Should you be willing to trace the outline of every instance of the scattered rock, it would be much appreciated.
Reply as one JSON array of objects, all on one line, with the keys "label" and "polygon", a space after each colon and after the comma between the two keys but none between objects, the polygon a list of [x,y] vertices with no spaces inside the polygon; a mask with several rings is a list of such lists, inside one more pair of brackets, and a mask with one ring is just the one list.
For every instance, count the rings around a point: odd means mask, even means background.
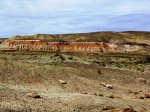
[{"label": "scattered rock", "polygon": [[98,69],[98,74],[102,74],[100,69]]},{"label": "scattered rock", "polygon": [[113,89],[113,86],[109,84],[101,83],[100,85],[104,87],[106,87],[110,89]]},{"label": "scattered rock", "polygon": [[124,108],[122,112],[137,112],[132,108],[126,108],[125,110]]},{"label": "scattered rock", "polygon": [[144,97],[146,98],[150,98],[150,94],[145,94]]},{"label": "scattered rock", "polygon": [[108,84],[105,86],[110,89],[113,89],[113,86]]},{"label": "scattered rock", "polygon": [[114,95],[110,95],[109,98],[114,98]]},{"label": "scattered rock", "polygon": [[97,96],[98,95],[94,92],[86,92],[84,93],[80,93],[83,94],[93,95]]},{"label": "scattered rock", "polygon": [[132,92],[136,95],[140,93],[138,92]]},{"label": "scattered rock", "polygon": [[116,109],[105,111],[108,112],[123,112],[123,109],[118,108],[120,109]]},{"label": "scattered rock", "polygon": [[137,81],[145,84],[147,83],[146,79],[142,78],[140,78],[136,80],[139,80]]},{"label": "scattered rock", "polygon": [[121,108],[113,109],[106,112],[136,112],[132,107],[131,105],[130,108]]},{"label": "scattered rock", "polygon": [[105,96],[103,94],[99,94],[99,96]]},{"label": "scattered rock", "polygon": [[121,97],[113,95],[109,95],[111,96],[108,96],[108,98],[113,98],[111,99],[116,98],[121,98]]},{"label": "scattered rock", "polygon": [[142,96],[140,96],[140,99],[144,99],[144,97]]},{"label": "scattered rock", "polygon": [[27,93],[26,96],[34,98],[41,98],[39,94],[35,92],[30,92],[32,93]]},{"label": "scattered rock", "polygon": [[133,93],[133,91],[129,90],[128,93]]},{"label": "scattered rock", "polygon": [[102,110],[111,110],[115,108],[111,106],[103,106]]},{"label": "scattered rock", "polygon": [[137,96],[132,96],[131,99],[137,99]]},{"label": "scattered rock", "polygon": [[97,96],[98,95],[94,92],[88,92],[88,95],[93,95]]},{"label": "scattered rock", "polygon": [[86,92],[81,92],[81,94],[89,94]]},{"label": "scattered rock", "polygon": [[60,80],[58,81],[62,84],[67,84],[67,82],[63,80]]},{"label": "scattered rock", "polygon": [[131,108],[121,109],[123,108],[117,108],[119,109],[114,109],[106,111],[107,112],[137,112]]},{"label": "scattered rock", "polygon": [[130,90],[129,89],[128,93],[132,93],[136,95],[140,93],[138,92],[134,92]]},{"label": "scattered rock", "polygon": [[104,83],[99,84],[104,87],[106,87],[106,84]]}]

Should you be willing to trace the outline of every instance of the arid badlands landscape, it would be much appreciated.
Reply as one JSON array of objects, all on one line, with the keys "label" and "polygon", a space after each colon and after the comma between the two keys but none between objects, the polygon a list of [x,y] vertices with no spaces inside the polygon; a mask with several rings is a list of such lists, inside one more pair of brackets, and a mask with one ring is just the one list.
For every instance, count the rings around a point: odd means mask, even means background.
[{"label": "arid badlands landscape", "polygon": [[56,35],[40,34],[28,36],[20,36],[18,35],[8,39],[0,39],[1,44],[0,45],[0,112],[150,112],[150,32],[137,32],[129,31],[127,32],[99,32],[75,34],[66,34]]}]

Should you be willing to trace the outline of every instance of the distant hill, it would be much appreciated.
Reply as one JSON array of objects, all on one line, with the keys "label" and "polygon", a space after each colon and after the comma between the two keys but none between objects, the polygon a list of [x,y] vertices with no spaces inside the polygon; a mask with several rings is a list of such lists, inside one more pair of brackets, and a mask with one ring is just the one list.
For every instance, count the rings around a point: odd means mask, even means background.
[{"label": "distant hill", "polygon": [[33,40],[50,41],[62,41],[75,42],[73,41],[78,42],[98,42],[115,43],[119,43],[117,44],[122,43],[130,42],[139,43],[149,43],[150,45],[150,32],[134,31],[127,31],[123,32],[96,32],[86,33],[70,34],[53,34],[55,35],[47,34],[39,34],[27,36],[21,36],[17,35],[9,39],[26,40]]},{"label": "distant hill", "polygon": [[9,38],[0,38],[0,43],[1,43],[5,40]]},{"label": "distant hill", "polygon": [[89,33],[69,34],[57,34],[53,35],[47,34],[39,34],[28,36],[20,36],[18,35],[11,38],[7,40],[0,45],[0,49],[3,50],[8,51],[6,50],[13,51],[23,50],[28,51],[41,51],[60,52],[72,52],[91,53],[128,53],[132,52],[137,53],[142,53],[149,54],[150,52],[150,32],[129,31],[128,31],[124,32],[93,32]]}]

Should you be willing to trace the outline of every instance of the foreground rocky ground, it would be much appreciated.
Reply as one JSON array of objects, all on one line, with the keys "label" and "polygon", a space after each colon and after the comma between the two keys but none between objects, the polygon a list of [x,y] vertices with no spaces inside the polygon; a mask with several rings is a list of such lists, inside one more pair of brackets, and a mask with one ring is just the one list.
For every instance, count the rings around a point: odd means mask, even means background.
[{"label": "foreground rocky ground", "polygon": [[[0,54],[0,112],[43,112],[64,112],[62,111],[71,112],[73,111],[78,112],[104,112],[102,111],[111,112],[150,112],[150,100],[149,96],[150,92],[150,60],[149,56],[142,55],[124,54],[87,55],[81,54],[71,54],[67,53],[61,54],[57,53],[33,52],[5,52]],[[37,95],[39,97],[32,98]]]}]

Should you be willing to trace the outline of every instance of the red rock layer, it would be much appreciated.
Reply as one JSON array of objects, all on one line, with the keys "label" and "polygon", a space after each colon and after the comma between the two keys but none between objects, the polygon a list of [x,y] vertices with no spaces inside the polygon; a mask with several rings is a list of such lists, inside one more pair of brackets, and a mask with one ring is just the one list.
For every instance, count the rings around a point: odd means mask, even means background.
[{"label": "red rock layer", "polygon": [[45,42],[38,40],[7,40],[0,44],[0,50],[6,50],[10,51],[12,50],[17,51],[21,50],[32,51],[41,51],[58,52],[72,52],[89,53],[99,53],[114,52],[112,53],[121,52],[125,53],[128,52],[146,52],[146,53],[150,51],[150,46],[148,45],[144,46],[141,44],[132,44],[134,45],[128,44],[123,44],[120,46],[118,46],[114,44],[99,42]]},{"label": "red rock layer", "polygon": [[117,52],[118,48],[116,45],[103,43],[104,42],[70,42],[72,43],[66,42],[43,42],[39,40],[8,40],[4,42],[3,42],[0,47],[1,50],[17,50],[15,51],[19,50],[34,51],[42,51],[59,52],[72,52],[89,53],[96,53],[113,52]]}]

